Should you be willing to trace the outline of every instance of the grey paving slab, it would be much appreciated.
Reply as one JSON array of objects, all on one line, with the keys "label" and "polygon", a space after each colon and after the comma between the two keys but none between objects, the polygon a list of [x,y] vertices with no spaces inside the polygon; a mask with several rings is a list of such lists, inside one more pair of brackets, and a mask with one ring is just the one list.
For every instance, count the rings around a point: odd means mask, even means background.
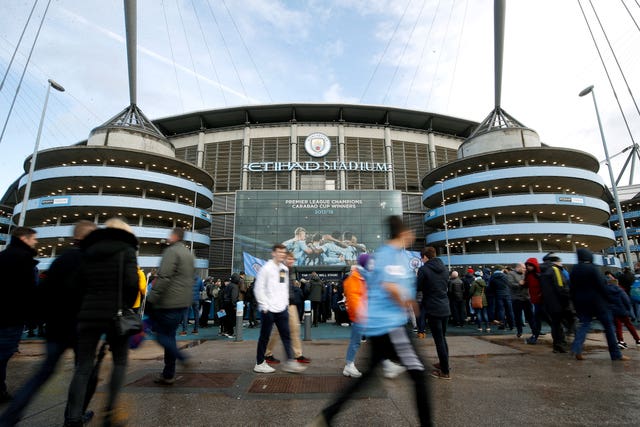
[{"label": "grey paving slab", "polygon": [[[448,339],[451,355],[452,381],[429,379],[436,426],[476,425],[483,426],[543,425],[548,426],[638,425],[640,414],[640,352],[633,348],[624,352],[634,358],[629,362],[610,362],[601,334],[588,337],[586,360],[579,362],[564,354],[553,354],[547,336],[538,345],[528,346],[514,336],[455,336]],[[331,399],[332,393],[265,394],[249,393],[249,389],[256,379],[269,377],[252,373],[256,341],[238,343],[217,340],[200,342],[186,350],[195,363],[189,371],[179,370],[179,375],[210,375],[236,373],[238,378],[228,387],[184,386],[180,387],[136,386],[135,382],[162,368],[161,349],[151,340],[131,354],[126,385],[121,398],[122,411],[131,426],[304,426]],[[394,380],[378,379],[371,388],[349,404],[336,420],[336,426],[417,426],[410,381],[405,374]],[[20,426],[62,426],[66,394],[73,367],[72,355],[68,353],[54,377],[35,398]],[[320,340],[304,344],[305,354],[313,360],[304,376],[340,377],[347,340]],[[41,360],[42,344],[26,344],[21,347],[21,353],[10,362],[8,382],[11,388],[25,380]],[[99,411],[105,398],[111,360],[107,357],[101,371],[99,387],[91,407]],[[418,347],[428,364],[437,361],[432,339],[417,340]],[[364,349],[357,363],[364,367]],[[279,370],[274,375],[291,376]],[[276,355],[282,355],[282,349],[278,347]],[[99,426],[99,419],[89,425]]]}]

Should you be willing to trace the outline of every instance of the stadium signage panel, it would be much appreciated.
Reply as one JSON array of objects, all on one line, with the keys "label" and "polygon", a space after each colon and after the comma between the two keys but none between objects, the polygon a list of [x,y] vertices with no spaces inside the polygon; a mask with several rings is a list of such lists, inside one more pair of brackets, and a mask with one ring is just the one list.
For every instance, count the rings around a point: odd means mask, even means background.
[{"label": "stadium signage panel", "polygon": [[306,161],[304,162],[255,162],[243,165],[243,170],[251,172],[288,172],[296,170],[309,172],[316,171],[349,171],[372,172],[389,172],[393,170],[393,165],[389,163],[365,162],[347,161],[349,162],[337,161]]}]

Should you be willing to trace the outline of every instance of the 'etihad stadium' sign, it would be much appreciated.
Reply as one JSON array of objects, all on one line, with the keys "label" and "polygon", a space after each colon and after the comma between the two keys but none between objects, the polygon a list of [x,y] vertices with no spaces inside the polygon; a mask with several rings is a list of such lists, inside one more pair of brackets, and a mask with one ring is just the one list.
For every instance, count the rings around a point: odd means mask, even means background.
[{"label": "'etihad stadium' sign", "polygon": [[243,170],[251,172],[287,172],[297,170],[310,172],[315,171],[349,171],[372,172],[391,172],[393,168],[392,164],[388,163],[365,162],[347,161],[349,162],[335,161],[324,161],[320,162],[314,161],[307,161],[303,162],[256,162],[243,165]]},{"label": "'etihad stadium' sign", "polygon": [[[319,171],[349,171],[372,172],[391,172],[393,169],[392,164],[388,163],[365,162],[349,161],[307,161],[301,162],[291,161],[289,162],[255,162],[243,165],[243,171],[254,172],[288,172],[296,170],[308,172]],[[315,157],[324,157],[331,149],[331,139],[323,133],[317,132],[307,136],[304,145],[305,149],[310,156]]]}]

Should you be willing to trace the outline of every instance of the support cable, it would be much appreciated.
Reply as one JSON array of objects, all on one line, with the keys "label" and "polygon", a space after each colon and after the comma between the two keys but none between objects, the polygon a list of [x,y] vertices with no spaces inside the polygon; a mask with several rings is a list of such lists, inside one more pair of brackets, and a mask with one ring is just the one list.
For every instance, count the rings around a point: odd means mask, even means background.
[{"label": "support cable", "polygon": [[[213,56],[210,49],[207,41],[205,35],[199,16],[195,6],[194,0],[191,0],[191,2],[198,25],[200,32],[207,50],[210,62],[217,82],[220,83],[218,72],[213,60]],[[223,100],[225,106],[228,106],[227,100],[223,89],[221,84],[218,84]]]},{"label": "support cable", "polygon": [[610,75],[601,53],[590,25],[585,12],[581,4],[580,0],[577,0],[579,6],[590,34],[595,47],[611,88],[620,112],[623,118],[625,126],[634,146],[636,144],[627,119],[614,86]]},{"label": "support cable", "polygon": [[21,87],[22,82],[29,64],[30,60],[36,44],[46,16],[48,10],[51,2],[51,0],[48,0],[47,5],[43,14],[36,34],[28,56],[21,75],[16,91],[15,91],[9,111],[4,123],[2,130],[0,134],[0,143],[2,142],[7,126],[9,120],[17,97]]},{"label": "support cable", "polygon": [[638,114],[640,117],[640,110],[633,94],[620,64],[606,32],[592,2],[592,0],[588,0],[592,8],[599,25],[611,52],[614,58],[616,64],[631,98]]},{"label": "support cable", "polygon": [[[621,0],[621,2],[625,8],[630,17],[634,23],[637,29],[640,31],[640,27],[638,23],[630,11],[628,7],[625,3],[624,0]],[[1,86],[0,88],[1,90]],[[640,5],[639,6],[640,8]]]},{"label": "support cable", "polygon": [[7,76],[9,72],[13,62],[26,30],[28,26],[34,11],[39,0],[35,0],[26,22],[24,26],[11,58],[8,65],[1,82],[0,83],[0,90],[2,90]]},{"label": "support cable", "polygon": [[241,86],[243,94],[247,100],[249,97],[247,93],[241,77],[230,50],[227,44],[222,30],[218,22],[212,7],[209,0],[206,1],[206,2],[215,24],[221,37],[223,44],[232,64],[233,68]]},{"label": "support cable", "polygon": [[384,97],[382,103],[385,104],[387,100],[389,94],[394,83],[396,76],[401,64],[405,54],[408,46],[413,37],[415,30],[423,12],[427,2],[423,2],[418,16],[406,41],[399,59],[397,62],[395,69]]},{"label": "support cable", "polygon": [[447,102],[445,112],[448,112],[449,110],[450,101],[456,74],[459,56],[460,52],[460,48],[463,36],[468,8],[469,0],[466,0],[462,23],[456,53],[452,75],[452,82],[449,89],[449,93],[447,98]]},{"label": "support cable", "polygon": [[183,100],[182,92],[178,76],[176,64],[169,27],[167,17],[164,1],[165,0],[161,0],[161,4],[169,43],[171,58],[174,70],[174,73],[178,90],[178,93],[181,106],[181,109],[184,114],[185,108]]},{"label": "support cable", "polygon": [[189,40],[184,23],[183,16],[180,7],[180,2],[176,3],[176,4],[180,21],[182,26],[183,33],[184,35],[188,53],[190,60],[193,72],[196,82],[199,94],[201,100],[201,104],[204,109],[205,106],[204,99],[199,77],[198,78],[197,70],[195,64],[190,46]]},{"label": "support cable", "polygon": [[423,60],[424,56],[431,34],[440,5],[442,1],[439,0],[435,10],[433,18],[431,22],[427,36],[423,45],[419,61],[414,72],[409,89],[406,96],[404,106],[406,107],[416,79],[419,70]]},{"label": "support cable", "polygon": [[448,34],[452,14],[454,5],[454,2],[452,2],[445,30],[445,33],[439,50],[438,57],[435,70],[430,87],[429,93],[425,107],[425,109],[428,109],[433,91],[433,89],[439,69],[440,62],[443,49],[444,51],[444,43]]},{"label": "support cable", "polygon": [[362,103],[364,98],[379,67],[388,50],[388,49],[396,34],[400,25],[403,20],[406,13],[411,2],[411,0],[408,0],[407,4],[391,36],[388,41],[382,54],[379,59],[373,72],[368,81],[363,93],[360,98],[359,102]]},{"label": "support cable", "polygon": [[263,78],[263,77],[252,56],[236,23],[236,22],[227,6],[225,1],[222,0],[222,3],[225,8],[238,35],[244,47],[262,84],[271,103],[273,99]]}]

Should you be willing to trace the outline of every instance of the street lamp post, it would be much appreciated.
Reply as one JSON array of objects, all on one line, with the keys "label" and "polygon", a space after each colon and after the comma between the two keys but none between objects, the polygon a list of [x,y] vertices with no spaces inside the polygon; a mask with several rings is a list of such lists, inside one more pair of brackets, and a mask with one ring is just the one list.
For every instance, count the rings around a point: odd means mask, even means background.
[{"label": "street lamp post", "polygon": [[448,235],[448,229],[446,209],[446,203],[444,195],[444,180],[434,181],[441,186],[441,195],[443,210],[443,216],[445,236],[448,270],[451,271],[450,254],[449,242]]},{"label": "street lamp post", "polygon": [[[592,85],[579,92],[579,96],[582,97],[590,93],[592,94],[592,98],[593,100],[601,137],[611,182],[614,200],[619,220],[627,262],[628,265],[631,269],[631,255],[624,218],[618,194],[617,187],[614,177],[613,169],[611,164],[607,145],[602,126],[594,91],[594,86]],[[615,246],[614,248],[614,254],[615,252]]]},{"label": "street lamp post", "polygon": [[[194,196],[193,215],[192,219],[191,240],[191,253],[195,252],[194,251],[194,240],[196,213],[197,207],[197,203],[198,189],[196,188],[194,192]],[[201,187],[203,185],[200,183],[196,183],[197,186]]]},{"label": "street lamp post", "polygon": [[47,91],[41,116],[33,153],[30,161],[30,165],[22,203],[18,226],[24,226],[28,200],[29,200],[32,182],[39,146],[43,125],[51,87],[58,91],[63,92],[66,90],[59,84],[51,79],[48,79]]}]

